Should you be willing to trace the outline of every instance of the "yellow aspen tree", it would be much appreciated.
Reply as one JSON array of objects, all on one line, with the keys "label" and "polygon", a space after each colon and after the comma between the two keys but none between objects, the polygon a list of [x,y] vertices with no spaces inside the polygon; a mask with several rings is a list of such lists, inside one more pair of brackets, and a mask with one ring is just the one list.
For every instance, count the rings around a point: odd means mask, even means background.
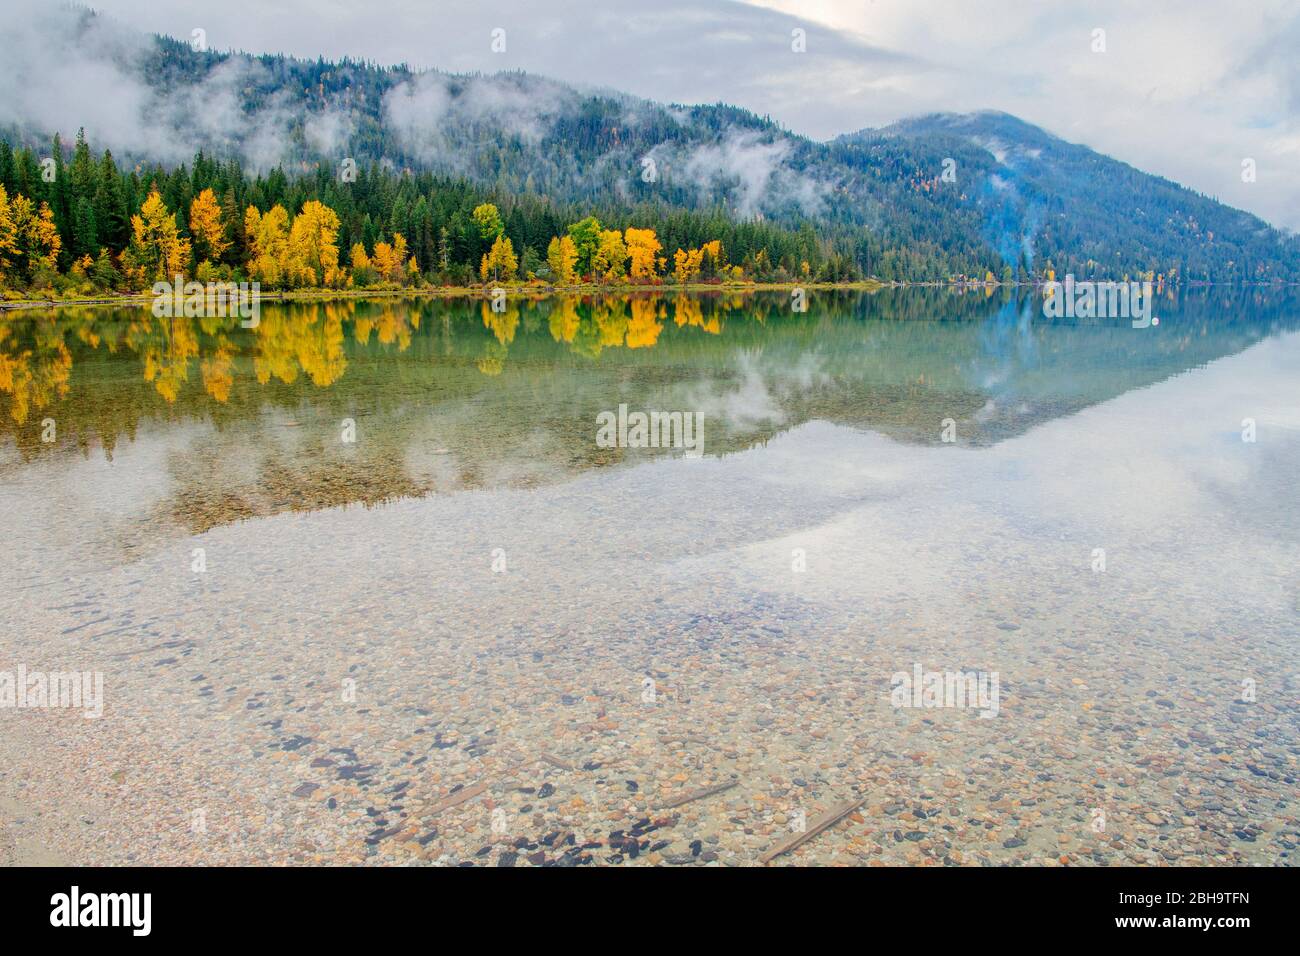
[{"label": "yellow aspen tree", "polygon": [[353,270],[371,268],[371,261],[365,250],[364,246],[361,242],[357,242],[352,247],[350,253],[350,263]]},{"label": "yellow aspen tree", "polygon": [[576,267],[578,252],[575,244],[572,238],[566,235],[562,237],[553,237],[548,245],[547,260],[554,277],[554,281],[558,284],[573,284],[576,280]]},{"label": "yellow aspen tree", "polygon": [[508,281],[514,277],[518,269],[518,262],[514,252],[511,240],[503,235],[499,235],[495,240],[489,253],[482,257],[480,273],[483,282],[487,282],[489,278],[493,281]]},{"label": "yellow aspen tree", "polygon": [[248,207],[245,217],[245,230],[250,248],[249,273],[256,280],[275,289],[289,283],[289,218],[284,206],[277,205],[261,215],[255,207]]},{"label": "yellow aspen tree", "polygon": [[700,272],[710,279],[724,274],[726,266],[721,240],[713,240],[702,245],[699,250],[701,262]]},{"label": "yellow aspen tree", "polygon": [[617,280],[625,277],[628,253],[622,232],[618,230],[604,230],[599,233],[597,251],[593,258],[592,270],[595,274],[607,280]]},{"label": "yellow aspen tree", "polygon": [[403,234],[395,232],[392,248],[393,263],[388,277],[392,281],[401,282],[403,278],[403,267],[409,255],[407,241]]},{"label": "yellow aspen tree", "polygon": [[388,279],[393,273],[399,260],[394,253],[394,249],[389,243],[380,241],[375,244],[371,261],[374,269],[381,279]]},{"label": "yellow aspen tree", "polygon": [[11,204],[4,186],[0,184],[0,285],[4,282],[9,270],[18,254],[17,229]]},{"label": "yellow aspen tree", "polygon": [[630,260],[630,278],[635,282],[649,282],[656,278],[656,262],[662,247],[653,229],[628,228],[623,235]]},{"label": "yellow aspen tree", "polygon": [[217,262],[229,246],[221,216],[221,207],[212,189],[208,188],[201,191],[192,201],[190,207],[189,225],[196,261]]},{"label": "yellow aspen tree", "polygon": [[335,287],[342,280],[337,243],[339,220],[335,211],[313,199],[305,203],[292,225],[289,238],[290,258],[298,272],[298,277],[303,285]]},{"label": "yellow aspen tree", "polygon": [[147,198],[138,214],[131,218],[132,235],[125,255],[128,271],[136,281],[143,283],[172,280],[176,276],[183,275],[190,256],[190,242],[180,237],[175,219],[155,189]]},{"label": "yellow aspen tree", "polygon": [[484,203],[475,208],[472,213],[472,219],[478,227],[482,238],[486,240],[494,240],[502,234],[504,227],[498,208],[494,204]]},{"label": "yellow aspen tree", "polygon": [[17,251],[29,276],[42,265],[55,270],[58,255],[63,245],[55,225],[52,212],[46,203],[42,202],[38,210],[29,198],[20,194],[15,197],[11,205]]},{"label": "yellow aspen tree", "polygon": [[679,248],[674,255],[675,275],[678,283],[686,284],[699,275],[703,256],[702,250],[696,249],[685,251]]}]

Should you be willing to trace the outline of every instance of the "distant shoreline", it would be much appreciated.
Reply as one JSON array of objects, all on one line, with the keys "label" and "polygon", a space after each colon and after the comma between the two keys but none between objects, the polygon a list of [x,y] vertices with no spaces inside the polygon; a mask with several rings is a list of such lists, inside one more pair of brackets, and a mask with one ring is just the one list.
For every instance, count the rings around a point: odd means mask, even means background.
[{"label": "distant shoreline", "polygon": [[[850,282],[706,283],[639,285],[622,284],[616,285],[585,284],[566,286],[520,284],[503,286],[508,298],[545,298],[564,295],[613,295],[631,293],[679,294],[684,293],[739,293],[805,290],[874,292],[889,288],[950,288],[962,290],[1012,288],[1033,288],[1043,285],[1041,281],[1019,282],[948,281],[890,282],[869,279]],[[438,286],[371,289],[307,289],[257,293],[257,301],[290,302],[410,298],[486,298],[491,296],[491,286]],[[0,313],[28,309],[105,306],[147,306],[155,300],[152,292],[71,299],[26,299],[0,300]],[[1244,288],[1288,288],[1298,283],[1217,283],[1194,281],[1185,283],[1188,288],[1234,285]]]},{"label": "distant shoreline", "polygon": [[[904,283],[883,283],[873,279],[843,283],[705,283],[642,285],[621,284],[613,285],[586,284],[567,286],[517,284],[500,286],[510,298],[542,298],[565,295],[602,295],[652,292],[662,294],[713,292],[718,293],[742,293],[759,291],[826,290],[849,290],[873,292],[883,288],[902,287]],[[493,286],[438,286],[373,289],[307,289],[257,293],[256,300],[278,302],[350,300],[377,298],[490,298]],[[0,311],[34,308],[54,308],[67,306],[150,305],[154,299],[152,292],[72,299],[32,299],[0,300]]]}]

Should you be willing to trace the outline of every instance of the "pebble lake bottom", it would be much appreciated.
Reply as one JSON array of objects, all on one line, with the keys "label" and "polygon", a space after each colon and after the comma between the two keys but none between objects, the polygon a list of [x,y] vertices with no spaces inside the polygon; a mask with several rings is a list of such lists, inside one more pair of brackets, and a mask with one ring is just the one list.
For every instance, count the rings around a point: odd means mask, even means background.
[{"label": "pebble lake bottom", "polygon": [[[0,862],[84,865],[246,864],[645,865],[1291,865],[1296,861],[1300,586],[1300,315],[1290,298],[1191,290],[1158,304],[1158,328],[1043,319],[1039,302],[892,289],[873,295],[815,294],[800,315],[779,295],[514,301],[504,315],[475,302],[362,302],[264,306],[258,329],[116,309],[49,310],[0,319],[0,572],[0,672],[103,674],[102,711],[0,706]],[[598,446],[597,417],[620,407],[700,414],[703,453]],[[997,709],[894,705],[891,677],[921,672],[997,675]]]}]

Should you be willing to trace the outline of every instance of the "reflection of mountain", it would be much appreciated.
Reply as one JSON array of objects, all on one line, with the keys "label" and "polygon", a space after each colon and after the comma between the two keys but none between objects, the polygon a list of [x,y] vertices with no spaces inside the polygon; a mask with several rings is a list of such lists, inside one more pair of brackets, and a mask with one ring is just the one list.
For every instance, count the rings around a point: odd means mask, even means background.
[{"label": "reflection of mountain", "polygon": [[[596,448],[596,415],[626,402],[632,409],[701,412],[705,417],[705,454],[736,452],[813,418],[874,430],[908,442],[938,443],[942,419],[953,418],[960,443],[982,445],[1234,352],[1297,321],[1289,300],[1254,292],[1193,292],[1160,301],[1160,327],[1134,330],[1127,322],[1047,322],[1033,299],[932,289],[815,295],[806,314],[793,312],[785,295],[679,297],[659,296],[511,300],[500,313],[482,301],[366,301],[264,305],[258,329],[242,330],[234,319],[156,319],[145,310],[59,310],[0,323],[0,422],[19,454],[0,470],[19,468],[23,460],[101,446],[106,456],[145,429],[171,437],[169,514],[189,528],[203,528],[241,517],[477,487],[547,483],[599,466],[672,451]],[[356,422],[356,443],[340,440],[344,419]],[[41,441],[50,419],[56,424],[54,442]],[[210,425],[197,439],[185,422]]]}]

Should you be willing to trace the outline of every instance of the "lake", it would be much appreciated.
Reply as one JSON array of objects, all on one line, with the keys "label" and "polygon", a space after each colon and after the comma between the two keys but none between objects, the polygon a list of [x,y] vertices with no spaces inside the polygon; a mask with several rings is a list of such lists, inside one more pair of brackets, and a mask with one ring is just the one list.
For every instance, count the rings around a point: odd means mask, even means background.
[{"label": "lake", "polygon": [[[147,308],[62,308],[0,315],[0,814],[14,822],[0,862],[121,863],[756,864],[831,813],[841,822],[775,858],[775,864],[1290,864],[1296,861],[1300,693],[1300,310],[1293,290],[1163,290],[1150,328],[1116,319],[1049,319],[1027,290],[811,292],[804,312],[783,292],[513,299],[497,312],[488,300],[385,299],[263,304],[256,329],[227,318],[155,318]],[[99,674],[99,712],[4,699],[3,672]],[[656,411],[696,427],[694,450],[668,418],[653,448],[635,424]]]}]

